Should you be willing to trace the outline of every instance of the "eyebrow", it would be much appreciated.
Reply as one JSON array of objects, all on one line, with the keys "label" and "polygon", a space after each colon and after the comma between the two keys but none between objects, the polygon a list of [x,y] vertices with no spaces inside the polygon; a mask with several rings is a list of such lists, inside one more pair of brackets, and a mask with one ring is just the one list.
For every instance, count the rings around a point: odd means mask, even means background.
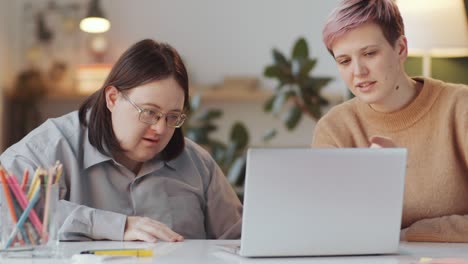
[{"label": "eyebrow", "polygon": [[[369,45],[365,46],[359,49],[359,52],[361,52],[367,49],[373,48],[377,48],[379,46],[377,45]],[[344,54],[342,55],[337,56],[336,55],[335,60],[339,60],[338,59],[343,57],[347,57],[349,55]]]}]

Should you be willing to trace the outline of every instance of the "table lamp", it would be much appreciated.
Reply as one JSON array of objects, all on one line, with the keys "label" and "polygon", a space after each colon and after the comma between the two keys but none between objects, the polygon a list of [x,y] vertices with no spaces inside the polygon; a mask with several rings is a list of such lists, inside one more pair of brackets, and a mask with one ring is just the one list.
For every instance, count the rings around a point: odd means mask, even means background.
[{"label": "table lamp", "polygon": [[397,1],[405,26],[405,34],[408,41],[409,55],[422,56],[423,60],[423,76],[427,77],[431,77],[431,58],[436,57],[442,58],[461,57],[468,56],[468,24],[467,17],[463,0],[399,0]]}]

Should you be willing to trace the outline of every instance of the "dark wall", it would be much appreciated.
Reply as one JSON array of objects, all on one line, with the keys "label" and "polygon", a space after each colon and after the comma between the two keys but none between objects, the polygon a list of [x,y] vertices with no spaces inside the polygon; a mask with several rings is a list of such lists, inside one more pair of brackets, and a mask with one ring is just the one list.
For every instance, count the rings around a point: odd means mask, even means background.
[{"label": "dark wall", "polygon": [[468,18],[468,0],[466,0],[464,1],[465,7],[465,8],[467,16]]},{"label": "dark wall", "polygon": [[[461,83],[468,84],[468,55],[467,57],[455,58],[433,58],[431,70],[432,72],[431,76],[434,78],[449,82],[457,83]],[[418,57],[409,57],[405,63],[405,67],[407,71],[410,76],[418,76],[422,75],[422,58]],[[468,19],[468,0],[464,0],[465,8]]]},{"label": "dark wall", "polygon": [[[464,57],[460,58],[432,58],[431,77],[442,80],[447,82],[468,84],[468,57]],[[422,57],[408,57],[405,66],[407,73],[411,76],[422,76]]]}]

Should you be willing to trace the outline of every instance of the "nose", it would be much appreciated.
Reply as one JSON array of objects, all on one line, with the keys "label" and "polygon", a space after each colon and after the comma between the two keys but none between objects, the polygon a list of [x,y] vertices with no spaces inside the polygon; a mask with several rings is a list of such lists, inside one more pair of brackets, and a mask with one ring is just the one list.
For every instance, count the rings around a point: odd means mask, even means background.
[{"label": "nose", "polygon": [[368,69],[364,62],[360,60],[354,60],[353,69],[353,74],[356,76],[364,76],[368,74]]},{"label": "nose", "polygon": [[159,118],[156,122],[155,124],[151,125],[151,129],[157,134],[163,134],[164,132],[167,128],[166,120],[165,116],[159,116]]}]

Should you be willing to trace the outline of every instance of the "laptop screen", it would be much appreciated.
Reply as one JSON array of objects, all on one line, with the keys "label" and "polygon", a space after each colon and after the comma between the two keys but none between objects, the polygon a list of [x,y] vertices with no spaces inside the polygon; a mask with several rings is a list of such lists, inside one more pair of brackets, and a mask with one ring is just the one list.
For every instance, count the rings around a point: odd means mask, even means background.
[{"label": "laptop screen", "polygon": [[398,148],[374,149],[358,149],[268,148],[256,148],[248,150],[244,203],[243,222],[240,254],[246,256],[292,256],[325,255],[377,254],[395,252],[398,247],[401,221],[406,163],[406,149]]}]

